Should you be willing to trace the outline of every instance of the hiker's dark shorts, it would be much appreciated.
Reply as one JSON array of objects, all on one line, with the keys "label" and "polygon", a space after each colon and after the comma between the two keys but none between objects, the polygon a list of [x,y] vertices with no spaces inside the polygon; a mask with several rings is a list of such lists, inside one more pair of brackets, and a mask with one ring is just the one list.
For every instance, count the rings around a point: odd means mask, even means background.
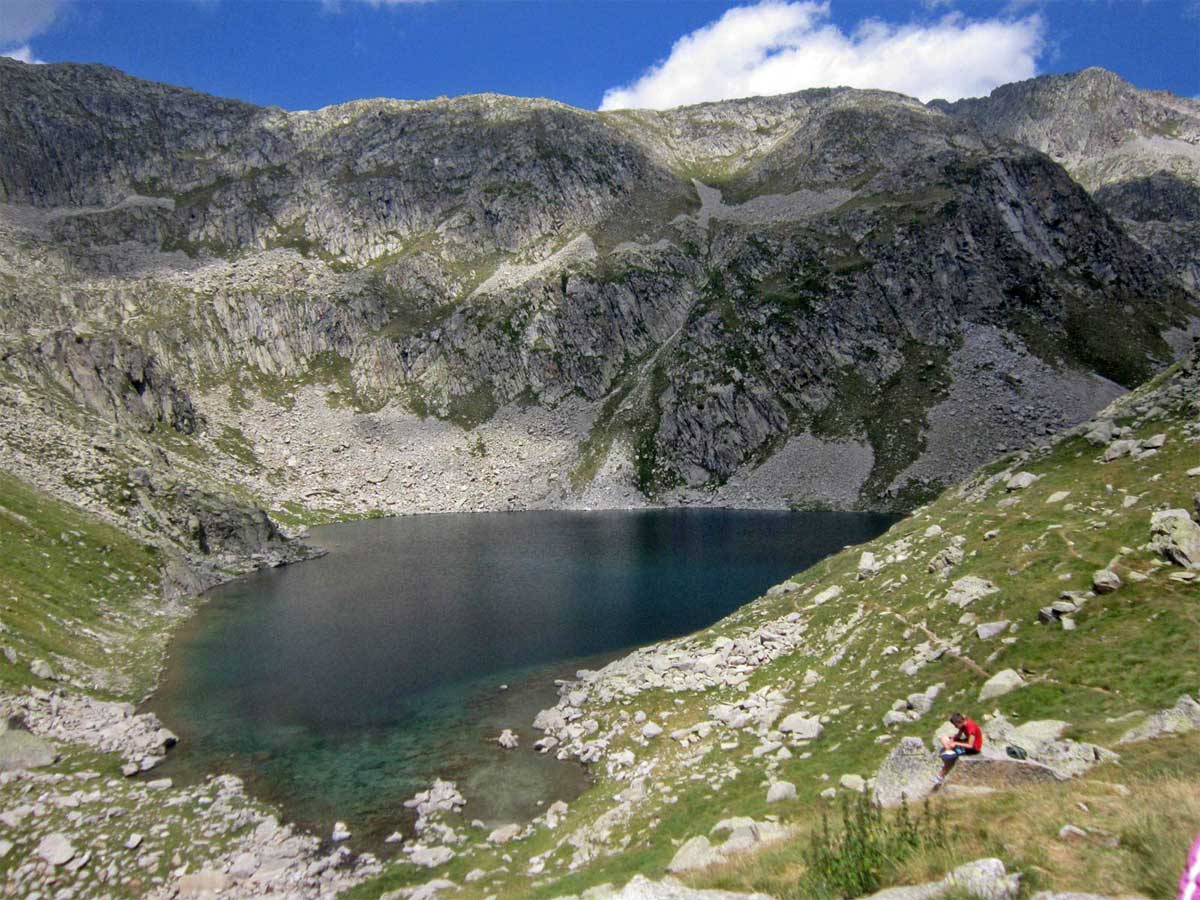
[{"label": "hiker's dark shorts", "polygon": [[956,759],[961,756],[978,755],[979,751],[972,748],[956,747],[951,750],[944,750],[940,755],[943,760]]}]

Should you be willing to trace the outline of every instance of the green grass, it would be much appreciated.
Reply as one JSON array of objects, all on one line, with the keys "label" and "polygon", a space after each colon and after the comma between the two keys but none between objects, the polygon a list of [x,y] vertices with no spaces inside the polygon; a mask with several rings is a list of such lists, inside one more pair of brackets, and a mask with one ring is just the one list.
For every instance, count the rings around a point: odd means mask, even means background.
[{"label": "green grass", "polygon": [[0,553],[5,561],[0,570],[0,619],[5,629],[0,642],[16,651],[21,661],[16,665],[0,663],[0,687],[13,690],[32,685],[51,687],[28,672],[31,659],[46,659],[57,672],[77,678],[87,688],[97,688],[101,695],[138,700],[152,685],[171,619],[159,616],[159,553],[122,532],[28,486],[9,475],[0,472]]}]

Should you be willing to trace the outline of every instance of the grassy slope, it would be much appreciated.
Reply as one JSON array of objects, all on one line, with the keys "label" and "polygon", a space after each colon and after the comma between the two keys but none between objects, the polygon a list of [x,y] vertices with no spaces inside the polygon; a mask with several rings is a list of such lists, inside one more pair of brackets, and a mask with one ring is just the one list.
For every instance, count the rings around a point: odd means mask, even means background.
[{"label": "grassy slope", "polygon": [[54,499],[0,472],[0,555],[5,560],[0,570],[0,642],[17,652],[17,665],[0,659],[0,689],[16,690],[30,684],[48,685],[31,675],[28,664],[35,659],[45,659],[58,672],[79,681],[79,685],[107,697],[137,701],[152,685],[171,622],[158,597],[159,567],[157,551],[77,509]]},{"label": "grassy slope", "polygon": [[[1069,737],[1109,745],[1137,718],[1114,724],[1111,718],[1163,708],[1200,686],[1199,587],[1170,578],[1178,571],[1145,548],[1152,509],[1189,506],[1200,482],[1183,474],[1200,463],[1200,445],[1184,431],[1191,413],[1180,407],[1150,421],[1121,419],[1143,437],[1166,430],[1168,443],[1155,457],[1100,464],[1097,450],[1080,438],[1068,438],[1020,463],[1004,459],[976,475],[977,499],[954,488],[865,547],[849,549],[794,577],[799,592],[757,600],[698,637],[704,642],[799,611],[809,623],[809,646],[758,669],[749,686],[778,685],[789,697],[788,711],[804,709],[829,715],[823,737],[779,767],[778,777],[796,783],[799,800],[766,808],[766,764],[749,756],[753,738],[730,752],[717,746],[732,734],[724,729],[687,751],[665,736],[645,747],[631,721],[632,712],[642,709],[669,731],[706,719],[709,705],[739,696],[733,689],[672,693],[662,690],[587,709],[604,730],[616,723],[623,731],[608,753],[627,747],[653,766],[647,800],[634,805],[630,819],[614,828],[605,855],[578,872],[568,870],[572,849],[562,838],[596,819],[628,784],[605,776],[573,806],[567,822],[502,848],[470,851],[435,873],[400,865],[350,896],[375,897],[380,889],[445,875],[460,883],[467,870],[505,865],[509,870],[470,885],[458,896],[553,897],[605,882],[621,883],[637,871],[658,877],[683,839],[704,833],[723,816],[776,814],[799,830],[798,840],[691,879],[697,885],[764,890],[778,896],[795,896],[802,836],[820,820],[821,792],[845,772],[870,776],[902,734],[927,737],[953,708],[984,716],[996,708],[1017,721],[1056,718],[1070,721]],[[895,881],[919,880],[981,855],[996,855],[1025,872],[1028,886],[1139,892],[1158,897],[1169,893],[1190,836],[1200,829],[1200,739],[1194,737],[1123,747],[1123,761],[1051,790],[945,801],[958,835],[948,852],[917,857],[891,874]],[[925,635],[899,618],[951,641],[989,674],[1009,667],[1023,670],[1031,684],[982,708],[975,701],[984,676],[948,654],[910,678],[897,670]],[[1017,624],[1015,643],[982,642],[942,598],[951,580],[970,574],[991,578],[1002,590],[970,607],[980,623],[1006,618]],[[1066,589],[1087,590],[1094,570],[1114,562],[1126,583],[1117,593],[1088,600],[1073,632],[1037,624],[1037,612]],[[881,719],[894,700],[941,681],[947,687],[924,720],[896,728],[884,744]],[[861,583],[854,578],[860,552],[869,548],[882,557],[902,538],[911,542],[911,555]],[[1054,839],[1065,822],[1109,829],[1123,838],[1116,851],[1094,842],[1069,846]],[[967,557],[945,580],[927,572],[928,559],[953,535],[964,536]],[[1001,480],[981,488],[989,474],[1024,469],[1042,476],[1030,489],[1008,495]],[[846,589],[841,597],[815,609],[806,602],[816,591],[835,583]],[[524,876],[530,857],[551,851],[544,875]],[[859,610],[862,620],[843,636],[827,632]],[[806,690],[798,685],[809,667],[822,672],[823,682]],[[828,667],[823,661],[838,647],[846,651],[840,662]],[[1129,785],[1128,798],[1104,784],[1114,780]],[[939,539],[922,537],[935,522],[946,532]],[[1067,500],[1050,505],[1050,494],[1070,490]]]}]

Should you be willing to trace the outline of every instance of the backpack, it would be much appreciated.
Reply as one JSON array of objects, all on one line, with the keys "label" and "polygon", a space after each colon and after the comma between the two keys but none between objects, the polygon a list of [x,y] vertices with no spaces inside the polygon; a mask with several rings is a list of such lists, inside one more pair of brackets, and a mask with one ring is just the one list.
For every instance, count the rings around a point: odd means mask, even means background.
[{"label": "backpack", "polygon": [[1012,745],[1007,745],[1005,753],[1011,758],[1018,760],[1028,760],[1028,753],[1021,747]]}]

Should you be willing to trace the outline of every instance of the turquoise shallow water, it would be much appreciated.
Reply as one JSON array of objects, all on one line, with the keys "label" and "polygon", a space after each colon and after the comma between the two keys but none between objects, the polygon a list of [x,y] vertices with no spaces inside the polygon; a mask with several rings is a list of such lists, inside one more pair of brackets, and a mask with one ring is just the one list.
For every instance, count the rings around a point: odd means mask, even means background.
[{"label": "turquoise shallow water", "polygon": [[[412,821],[401,803],[438,775],[456,780],[468,801],[466,815],[493,824],[527,819],[552,800],[574,798],[587,784],[583,769],[533,752],[532,717],[558,698],[554,680],[603,664],[625,649],[707,626],[798,570],[851,543],[867,540],[884,530],[893,519],[872,514],[657,510],[628,512],[538,512],[428,516],[352,523],[313,530],[312,541],[330,552],[321,559],[253,575],[218,588],[174,641],[161,688],[149,705],[183,739],[159,772],[187,781],[217,771],[243,775],[256,795],[280,804],[289,818],[327,835],[335,818],[349,822],[357,850],[372,846]],[[519,732],[521,748],[506,752],[490,741],[506,726]]]}]

